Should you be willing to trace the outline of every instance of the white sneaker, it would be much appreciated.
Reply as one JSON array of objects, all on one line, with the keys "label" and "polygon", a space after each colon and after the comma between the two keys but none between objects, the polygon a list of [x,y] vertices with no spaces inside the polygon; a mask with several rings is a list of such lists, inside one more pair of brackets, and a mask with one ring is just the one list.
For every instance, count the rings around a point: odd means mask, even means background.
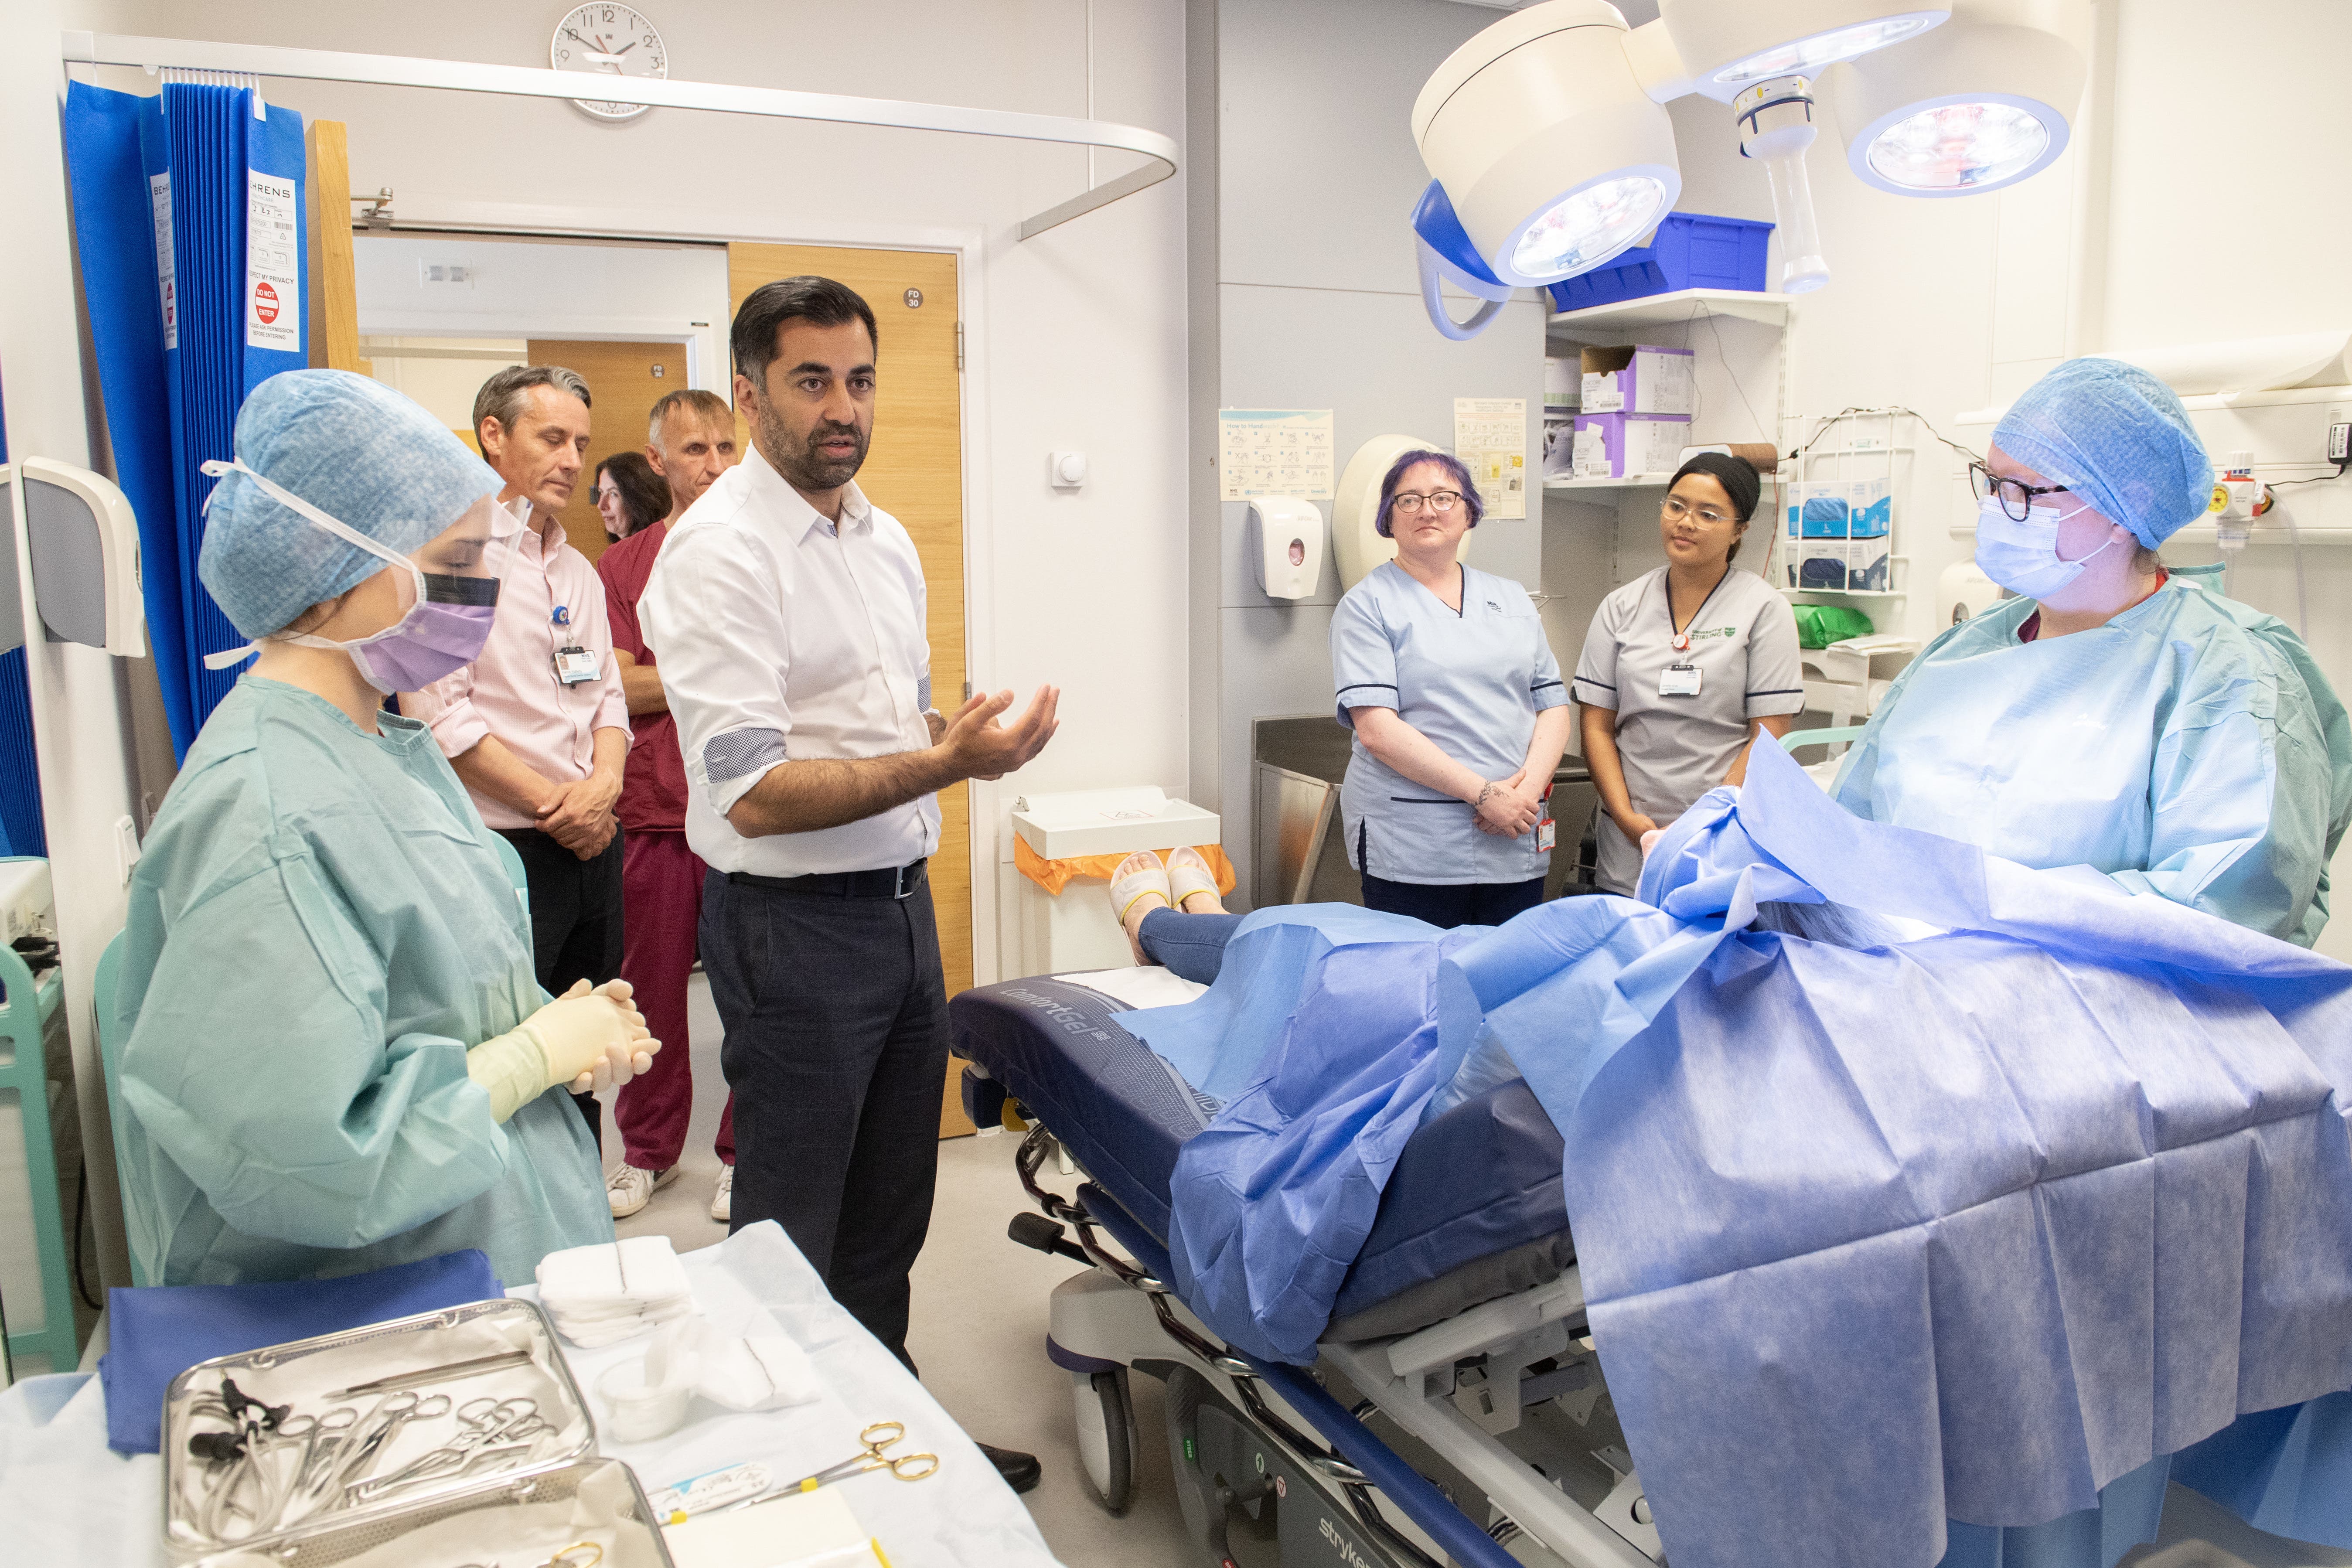
[{"label": "white sneaker", "polygon": [[612,1215],[616,1219],[632,1215],[646,1207],[654,1191],[675,1178],[676,1167],[656,1173],[630,1165],[625,1162],[608,1176],[607,1189]]},{"label": "white sneaker", "polygon": [[731,1223],[731,1194],[735,1167],[731,1164],[725,1164],[718,1180],[709,1211],[712,1219],[721,1223]]}]

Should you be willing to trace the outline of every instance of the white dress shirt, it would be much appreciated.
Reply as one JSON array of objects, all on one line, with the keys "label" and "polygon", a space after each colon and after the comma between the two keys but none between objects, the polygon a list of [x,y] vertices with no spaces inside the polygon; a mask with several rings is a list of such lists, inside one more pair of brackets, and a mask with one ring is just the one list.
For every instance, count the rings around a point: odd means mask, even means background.
[{"label": "white dress shirt", "polygon": [[823,517],[782,479],[756,447],[702,494],[672,528],[638,607],[646,643],[656,652],[689,783],[686,831],[690,847],[714,869],[775,877],[896,868],[932,854],[939,845],[940,808],[931,795],[832,829],[751,837],[738,834],[725,814],[774,766],[789,759],[865,759],[929,748],[930,700],[926,589],[920,561],[904,527],[848,486],[839,525]]}]

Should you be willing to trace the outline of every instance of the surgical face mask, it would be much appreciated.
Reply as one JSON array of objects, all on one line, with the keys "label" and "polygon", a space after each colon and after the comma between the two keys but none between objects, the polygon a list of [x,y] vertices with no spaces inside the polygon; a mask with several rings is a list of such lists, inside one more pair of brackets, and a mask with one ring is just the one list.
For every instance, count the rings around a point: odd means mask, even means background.
[{"label": "surgical face mask", "polygon": [[2059,523],[2087,507],[2065,512],[2049,506],[2032,505],[2022,521],[2009,517],[1995,496],[1979,500],[1975,560],[1979,568],[1995,583],[2019,595],[2042,600],[2063,591],[2078,577],[2092,559],[2118,542],[2114,539],[2081,558],[2066,561],[2056,554]]},{"label": "surgical face mask", "polygon": [[[478,527],[460,526],[446,531],[415,557],[395,552],[257,473],[240,460],[205,462],[203,471],[216,478],[235,470],[260,487],[266,494],[320,528],[402,569],[409,575],[408,606],[395,624],[367,637],[344,642],[309,634],[280,634],[263,639],[345,651],[369,686],[385,694],[416,690],[475,661],[485,646],[493,623],[500,579],[520,527],[510,512],[479,501],[460,523],[478,519]],[[259,643],[205,657],[206,668],[224,668],[258,651]]]}]

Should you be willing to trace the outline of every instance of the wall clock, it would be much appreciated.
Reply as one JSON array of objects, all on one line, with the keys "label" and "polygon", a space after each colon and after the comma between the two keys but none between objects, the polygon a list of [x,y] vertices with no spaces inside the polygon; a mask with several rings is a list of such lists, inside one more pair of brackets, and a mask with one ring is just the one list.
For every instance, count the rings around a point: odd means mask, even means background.
[{"label": "wall clock", "polygon": [[[551,45],[551,65],[554,69],[622,78],[667,79],[667,47],[654,25],[635,5],[597,2],[576,6],[558,23]],[[573,100],[579,109],[603,121],[624,121],[644,114],[650,105],[585,98]]]}]

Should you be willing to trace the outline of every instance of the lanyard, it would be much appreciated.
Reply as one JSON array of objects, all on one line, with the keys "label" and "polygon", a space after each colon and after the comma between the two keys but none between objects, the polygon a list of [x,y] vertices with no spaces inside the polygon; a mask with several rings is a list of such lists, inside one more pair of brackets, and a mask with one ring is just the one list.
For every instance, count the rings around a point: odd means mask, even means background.
[{"label": "lanyard", "polygon": [[1675,627],[1672,610],[1672,592],[1670,576],[1663,583],[1671,636],[1671,647],[1677,652],[1687,652],[1692,643],[1688,629],[1704,612],[1715,595],[1727,580],[1732,569],[1727,562],[1725,572],[1681,628]]}]

